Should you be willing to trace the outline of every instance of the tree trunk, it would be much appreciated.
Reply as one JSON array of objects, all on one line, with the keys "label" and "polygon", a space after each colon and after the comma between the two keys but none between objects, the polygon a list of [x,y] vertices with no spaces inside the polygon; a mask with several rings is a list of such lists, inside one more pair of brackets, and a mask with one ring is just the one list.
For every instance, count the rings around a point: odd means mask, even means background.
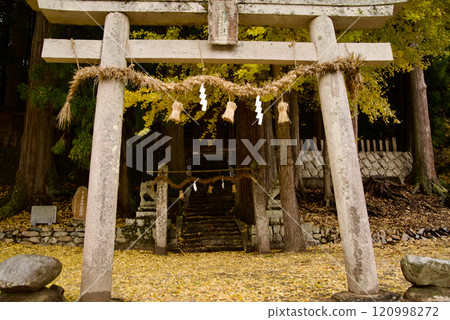
[{"label": "tree trunk", "polygon": [[410,81],[414,123],[413,130],[413,168],[412,173],[416,191],[420,188],[426,194],[431,194],[435,191],[440,194],[446,191],[440,184],[437,178],[435,167],[434,156],[431,134],[430,122],[429,118],[426,85],[423,70],[415,66],[411,73]]},{"label": "tree trunk", "polygon": [[127,133],[126,135],[125,124],[122,130],[122,140],[121,145],[120,164],[119,181],[118,198],[118,202],[117,211],[119,216],[127,218],[132,218],[134,215],[132,211],[134,202],[132,196],[130,185],[128,172],[128,168],[126,164],[126,141]]},{"label": "tree trunk", "polygon": [[9,52],[9,61],[7,67],[7,79],[5,97],[5,108],[8,109],[17,111],[16,108],[19,101],[19,96],[17,90],[20,83],[25,80],[23,76],[26,71],[25,69],[24,62],[26,54],[27,38],[27,25],[23,18],[29,8],[23,1],[16,1],[13,15],[14,23],[11,29],[11,44]]},{"label": "tree trunk", "polygon": [[264,134],[260,136],[267,140],[264,146],[265,155],[264,159],[268,162],[266,168],[265,166],[266,184],[265,186],[269,192],[274,182],[277,178],[277,169],[276,154],[274,146],[270,145],[270,141],[274,138],[274,134],[273,123],[272,112],[267,112],[264,116],[262,129],[264,132]]},{"label": "tree trunk", "polygon": [[357,141],[358,139],[358,108],[357,104],[354,108],[354,110],[351,110],[352,116],[352,122],[355,139],[355,143],[356,143],[358,149]]},{"label": "tree trunk", "polygon": [[326,138],[324,139],[323,156],[325,164],[323,167],[323,188],[324,196],[323,200],[325,204],[326,209],[327,208],[331,207],[332,201],[333,203],[332,182],[332,178],[331,173],[330,162],[328,154]]},{"label": "tree trunk", "polygon": [[[255,120],[255,113],[246,106],[251,103],[247,101],[241,101],[238,105],[236,112],[236,136],[237,166],[240,167],[240,165],[246,157],[250,154],[246,147],[242,144],[242,139],[247,139],[254,145],[258,138],[259,127],[257,124],[253,125],[252,124]],[[236,217],[247,224],[254,224],[254,211],[252,189],[252,181],[248,179],[241,179],[238,185],[235,202],[236,204]]]},{"label": "tree trunk", "polygon": [[[281,149],[284,147],[280,145],[280,167],[279,165],[280,193],[281,206],[283,209],[283,215],[285,235],[284,236],[284,246],[286,251],[291,252],[299,252],[306,249],[303,236],[301,225],[302,222],[299,213],[294,182],[294,161],[292,157],[292,150],[287,146],[283,146],[287,149],[287,165],[282,165],[281,154]],[[290,123],[285,123],[281,124],[277,123],[276,127],[277,139],[290,139]]]},{"label": "tree trunk", "polygon": [[[294,158],[296,159],[300,153],[302,147],[300,144],[300,122],[299,115],[298,94],[295,92],[291,92],[289,95],[289,115],[291,123],[290,130],[290,136],[298,142],[293,148],[294,154]],[[299,189],[302,196],[304,197],[306,194],[306,192],[303,181],[302,173],[300,169],[300,166],[294,165],[294,183],[295,187]]]},{"label": "tree trunk", "polygon": [[331,207],[334,200],[332,189],[332,178],[331,173],[330,162],[328,154],[326,137],[324,129],[322,114],[320,111],[316,112],[317,120],[317,133],[318,137],[318,142],[324,140],[322,153],[324,161],[323,172],[323,201],[326,208]]},{"label": "tree trunk", "polygon": [[[21,150],[18,170],[16,174],[16,184],[9,203],[0,209],[0,220],[4,219],[17,213],[28,204],[32,204],[34,197],[48,194],[49,188],[50,171],[52,162],[51,148],[53,143],[53,114],[51,105],[34,105],[29,97],[26,107],[24,130],[21,142]],[[50,37],[55,27],[48,23],[43,14],[38,11],[36,18],[31,50],[30,63],[30,75],[34,67],[43,62],[40,57],[44,37]],[[37,85],[36,80],[29,76],[29,90],[33,90]]]},{"label": "tree trunk", "polygon": [[[185,171],[186,169],[185,159],[184,138],[184,129],[183,125],[171,122],[169,122],[167,126],[167,135],[173,138],[169,142],[171,146],[171,160],[169,163],[169,171]],[[172,181],[178,184],[186,178],[186,173],[173,173],[169,175],[169,176]]]}]

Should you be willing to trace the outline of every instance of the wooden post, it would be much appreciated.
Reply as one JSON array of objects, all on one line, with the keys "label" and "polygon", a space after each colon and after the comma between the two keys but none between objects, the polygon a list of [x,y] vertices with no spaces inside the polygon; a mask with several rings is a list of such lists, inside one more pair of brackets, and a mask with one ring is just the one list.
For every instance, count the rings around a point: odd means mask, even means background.
[{"label": "wooden post", "polygon": [[261,170],[256,163],[256,161],[253,161],[252,166],[253,171],[253,175],[260,185],[258,185],[254,180],[252,183],[252,189],[254,206],[255,214],[255,219],[257,234],[257,248],[259,253],[261,254],[270,252],[270,243],[268,229],[268,219],[266,211],[266,197],[265,192],[261,187],[263,181],[262,176]]},{"label": "wooden post", "polygon": [[[125,82],[117,80],[105,80],[99,82],[94,124],[89,181],[85,236],[83,254],[82,277],[80,301],[110,301],[112,285],[112,270],[115,236],[115,228],[118,190],[124,95]],[[129,20],[123,13],[110,13],[106,16],[101,59],[101,66],[126,67],[125,52],[126,42],[129,36]]]},{"label": "wooden post", "polygon": [[[339,225],[342,241],[349,292],[359,294],[376,294],[379,290],[375,261],[366,205],[352,123],[351,115],[344,78],[342,72],[336,72],[323,75],[317,75],[324,124],[327,140],[326,140],[334,186]],[[310,39],[315,43],[320,63],[333,60],[338,57],[336,38],[332,19],[326,16],[319,16],[312,21],[310,27]]]},{"label": "wooden post", "polygon": [[[155,254],[162,255],[166,255],[167,239],[167,210],[168,190],[168,186],[167,181],[161,180],[157,182],[157,188],[156,211],[156,225],[155,250]],[[166,165],[158,170],[164,171],[168,171],[168,167]],[[167,175],[167,173],[159,173],[159,175]]]}]

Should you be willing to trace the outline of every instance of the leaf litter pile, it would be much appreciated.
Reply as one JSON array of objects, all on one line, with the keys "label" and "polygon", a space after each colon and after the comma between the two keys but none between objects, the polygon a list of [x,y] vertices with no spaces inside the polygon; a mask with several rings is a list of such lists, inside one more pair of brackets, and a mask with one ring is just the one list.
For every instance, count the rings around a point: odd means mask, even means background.
[{"label": "leaf litter pile", "polygon": [[[416,231],[422,228],[450,228],[450,209],[442,204],[442,200],[436,196],[430,196],[418,193],[413,194],[413,187],[409,185],[398,185],[387,180],[376,180],[370,179],[365,184],[365,193],[370,225],[372,231],[379,230],[397,230],[412,229]],[[321,189],[308,189],[308,194],[305,200],[298,196],[300,214],[305,222],[311,222],[315,225],[321,227],[338,227],[337,212],[335,207],[325,208],[323,204],[323,193]]]},{"label": "leaf litter pile", "polygon": [[[158,256],[145,251],[132,250],[125,252],[115,251],[115,259],[124,254],[113,267],[113,299],[123,301],[325,301],[334,293],[346,290],[346,282],[341,244],[328,244],[311,248],[305,252],[296,254],[278,253],[263,255],[234,252],[175,254],[170,253],[166,256]],[[446,238],[404,242],[396,245],[375,245],[375,253],[381,289],[399,293],[403,293],[410,285],[403,277],[400,269],[399,260],[406,254],[421,255],[444,259],[450,259],[450,240]],[[63,271],[53,283],[64,287],[66,299],[74,302],[80,294],[82,254],[82,248],[57,246],[30,246],[0,243],[0,262],[14,255],[26,253],[42,254],[58,258],[63,263]]]},{"label": "leaf litter pile", "polygon": [[[346,290],[346,278],[341,244],[327,244],[310,248],[306,252],[295,254],[275,252],[265,255],[240,252],[230,252],[175,254],[171,253],[166,256],[157,256],[147,251],[115,251],[115,259],[120,258],[113,268],[113,299],[121,301],[327,301],[332,294]],[[412,193],[412,187],[391,185],[372,186],[366,194],[370,224],[372,230],[404,229],[409,228],[449,227],[449,208],[441,205],[437,197]],[[374,244],[379,280],[381,289],[402,294],[410,285],[402,276],[399,260],[406,254],[422,255],[442,259],[450,259],[450,238],[412,240],[391,245]],[[17,254],[29,253],[53,256],[63,263],[63,272],[53,283],[64,287],[66,298],[70,301],[76,301],[80,293],[82,256],[82,248],[57,246],[31,246],[0,243],[0,262]],[[308,190],[307,200],[299,199],[300,213],[304,220],[313,222],[317,226],[337,227],[336,209],[324,208],[322,202],[322,194],[320,190]],[[30,227],[30,212],[23,212],[0,223],[0,227]],[[62,226],[71,220],[72,215],[69,200],[63,199],[52,203],[58,206],[58,224]],[[0,194],[7,192],[9,188],[2,187]],[[124,221],[118,220],[118,226]]]}]

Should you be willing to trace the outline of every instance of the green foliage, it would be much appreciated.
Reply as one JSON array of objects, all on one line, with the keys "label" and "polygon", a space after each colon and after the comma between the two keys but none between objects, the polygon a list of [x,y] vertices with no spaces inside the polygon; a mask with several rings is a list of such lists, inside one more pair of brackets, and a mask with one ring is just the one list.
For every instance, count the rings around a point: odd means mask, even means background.
[{"label": "green foliage", "polygon": [[372,68],[367,68],[363,74],[364,82],[364,87],[359,94],[358,104],[360,112],[368,116],[370,122],[373,123],[376,119],[381,119],[386,123],[392,121],[395,123],[400,123],[396,117],[394,112],[391,108],[386,96],[384,85],[384,80],[382,72],[375,70]]},{"label": "green foliage", "polygon": [[89,169],[89,162],[90,154],[92,143],[92,134],[88,132],[84,131],[79,131],[76,137],[73,142],[73,146],[69,154],[69,158],[75,162],[80,166],[85,169]]}]

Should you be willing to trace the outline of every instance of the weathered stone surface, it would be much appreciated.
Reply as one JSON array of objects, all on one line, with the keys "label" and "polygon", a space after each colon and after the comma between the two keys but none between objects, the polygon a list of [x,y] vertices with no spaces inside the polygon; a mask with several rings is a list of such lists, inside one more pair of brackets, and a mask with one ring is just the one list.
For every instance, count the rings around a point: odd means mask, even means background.
[{"label": "weathered stone surface", "polygon": [[405,293],[403,297],[404,300],[412,302],[450,302],[450,288],[431,286],[420,287],[412,286]]},{"label": "weathered stone surface", "polygon": [[75,244],[79,244],[84,242],[84,239],[83,238],[75,237],[73,241]]},{"label": "weathered stone surface", "polygon": [[23,237],[34,237],[39,236],[39,232],[35,231],[23,231],[22,234]]},{"label": "weathered stone surface", "polygon": [[401,239],[401,241],[407,241],[411,238],[410,237],[407,233],[403,233]]},{"label": "weathered stone surface", "polygon": [[408,255],[401,258],[401,268],[404,276],[407,280],[415,285],[422,286],[426,286],[430,285],[434,286],[450,288],[450,260],[443,260],[426,257]]},{"label": "weathered stone surface", "polygon": [[60,273],[62,269],[62,263],[55,258],[41,255],[36,255],[24,254],[12,257],[0,263],[0,291],[5,292],[17,292],[36,291],[42,288],[46,285],[54,280]]},{"label": "weathered stone surface", "polygon": [[58,241],[61,242],[69,242],[73,239],[72,238],[71,236],[65,236],[57,238]]},{"label": "weathered stone surface", "polygon": [[61,287],[53,285],[49,288],[44,288],[38,291],[30,292],[1,293],[0,294],[0,302],[65,302],[66,300],[63,294],[65,290]]},{"label": "weathered stone surface", "polygon": [[50,225],[56,223],[57,213],[57,207],[55,206],[32,206],[31,211],[31,217],[30,221],[31,225],[35,226],[37,224],[46,224]]},{"label": "weathered stone surface", "polygon": [[30,241],[32,243],[39,243],[40,241],[40,237],[32,237],[27,240]]},{"label": "weathered stone surface", "polygon": [[58,232],[54,232],[53,236],[56,237],[60,237],[67,236],[68,234],[68,232],[62,231],[56,231]]}]

